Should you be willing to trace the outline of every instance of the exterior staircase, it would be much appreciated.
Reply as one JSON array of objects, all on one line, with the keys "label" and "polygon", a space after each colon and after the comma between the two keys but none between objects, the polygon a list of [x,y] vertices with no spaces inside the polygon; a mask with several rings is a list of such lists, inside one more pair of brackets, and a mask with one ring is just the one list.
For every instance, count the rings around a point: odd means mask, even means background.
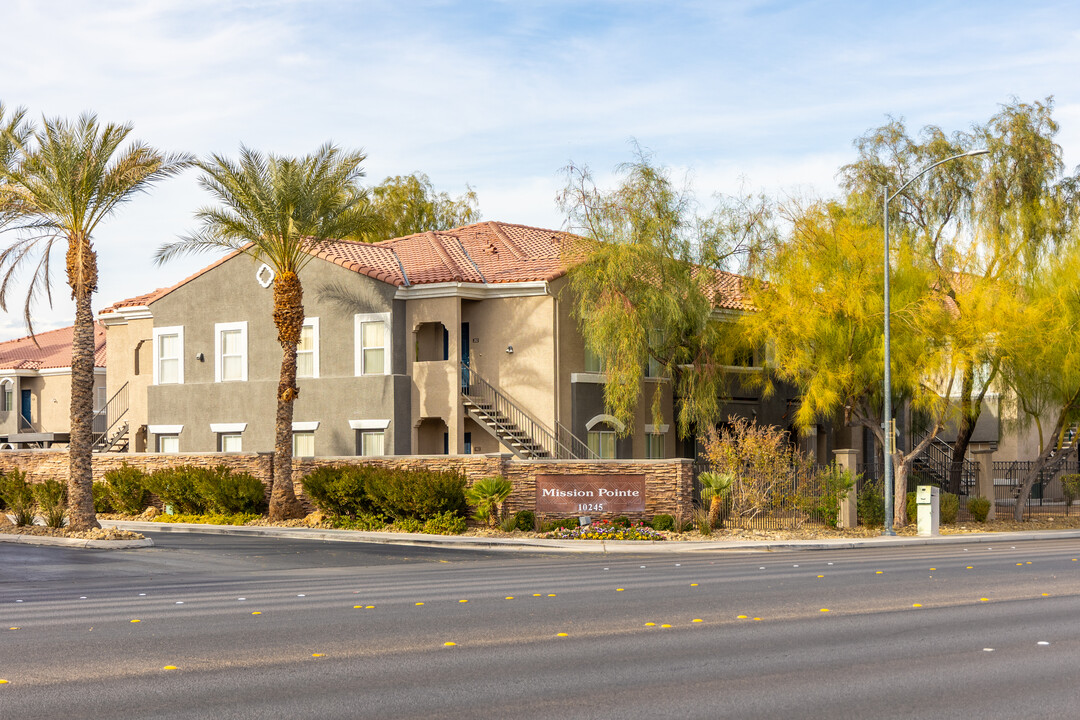
[{"label": "exterior staircase", "polygon": [[125,383],[108,401],[104,407],[94,413],[93,422],[92,448],[93,452],[127,452],[130,442],[129,424],[126,417],[129,408],[128,397],[128,383]]},{"label": "exterior staircase", "polygon": [[557,433],[528,413],[511,399],[480,376],[467,364],[461,363],[461,385],[462,401],[467,412],[477,423],[485,427],[518,457],[525,459],[593,459],[597,457],[587,445],[560,424]]},{"label": "exterior staircase", "polygon": [[[935,436],[923,452],[913,460],[911,475],[919,474],[942,487],[948,488],[950,470],[953,466],[952,455],[952,446]],[[977,480],[978,464],[965,458],[962,462],[961,475],[961,493],[967,495],[974,487]],[[917,438],[914,444],[921,442],[923,438]]]}]

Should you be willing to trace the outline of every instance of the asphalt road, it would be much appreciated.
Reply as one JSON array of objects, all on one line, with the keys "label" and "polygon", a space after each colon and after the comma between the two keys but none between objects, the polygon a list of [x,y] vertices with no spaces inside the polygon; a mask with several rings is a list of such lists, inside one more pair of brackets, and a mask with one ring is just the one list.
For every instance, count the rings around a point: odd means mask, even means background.
[{"label": "asphalt road", "polygon": [[0,545],[0,679],[0,718],[719,718],[1060,718],[1080,715],[1080,541],[833,551],[618,557],[514,554],[214,536],[159,534],[152,550],[104,551]]}]

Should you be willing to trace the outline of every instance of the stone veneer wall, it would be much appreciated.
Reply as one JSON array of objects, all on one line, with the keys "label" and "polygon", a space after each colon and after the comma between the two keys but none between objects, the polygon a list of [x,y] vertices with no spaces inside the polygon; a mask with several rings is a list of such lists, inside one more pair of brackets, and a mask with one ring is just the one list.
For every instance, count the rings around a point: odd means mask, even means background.
[{"label": "stone veneer wall", "polygon": [[[462,471],[470,484],[480,478],[501,475],[513,482],[514,490],[503,508],[509,512],[535,509],[535,477],[542,474],[646,475],[646,509],[644,513],[628,514],[632,519],[644,519],[663,513],[688,521],[693,510],[692,462],[684,459],[653,460],[556,461],[520,460],[508,454],[453,456],[393,456],[366,458],[352,456],[296,459],[294,463],[294,489],[306,508],[314,509],[303,495],[300,478],[318,467],[369,464],[393,468]],[[101,453],[93,456],[93,476],[95,481],[103,480],[104,473],[125,463],[149,472],[166,467],[185,464],[209,467],[223,465],[240,472],[247,472],[261,479],[269,490],[273,466],[273,453],[191,453],[169,454],[143,453]],[[67,450],[15,450],[0,452],[0,472],[16,468],[26,472],[31,483],[53,478],[66,481],[69,471]]]}]

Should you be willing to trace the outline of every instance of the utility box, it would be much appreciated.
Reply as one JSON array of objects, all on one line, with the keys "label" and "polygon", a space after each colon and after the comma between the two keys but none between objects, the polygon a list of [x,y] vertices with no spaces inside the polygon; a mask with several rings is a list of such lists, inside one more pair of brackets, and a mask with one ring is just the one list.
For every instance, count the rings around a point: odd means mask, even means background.
[{"label": "utility box", "polygon": [[935,536],[939,534],[940,511],[939,507],[940,491],[936,486],[923,485],[916,488],[917,522],[917,535],[922,536]]}]

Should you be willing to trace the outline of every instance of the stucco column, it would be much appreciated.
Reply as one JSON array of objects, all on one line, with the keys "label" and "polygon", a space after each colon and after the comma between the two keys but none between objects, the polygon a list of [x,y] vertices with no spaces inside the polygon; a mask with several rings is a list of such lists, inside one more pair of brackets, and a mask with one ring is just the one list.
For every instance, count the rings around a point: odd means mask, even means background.
[{"label": "stucco column", "polygon": [[977,487],[977,494],[991,501],[987,520],[996,520],[996,502],[993,471],[993,451],[988,448],[971,451],[979,467]]},{"label": "stucco column", "polygon": [[[857,492],[854,484],[846,495],[841,498],[837,523],[839,528],[854,528],[858,525],[857,508]],[[856,476],[858,451],[854,449],[834,449],[835,462],[840,468],[849,472],[853,478]]]}]

